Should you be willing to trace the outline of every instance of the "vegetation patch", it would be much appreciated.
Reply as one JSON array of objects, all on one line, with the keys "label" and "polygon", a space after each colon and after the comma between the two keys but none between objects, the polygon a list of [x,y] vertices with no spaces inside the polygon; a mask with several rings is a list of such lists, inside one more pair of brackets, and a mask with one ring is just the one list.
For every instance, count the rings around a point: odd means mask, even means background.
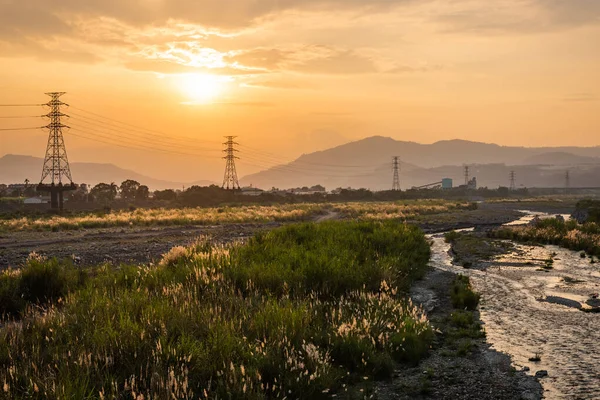
[{"label": "vegetation patch", "polygon": [[534,225],[523,226],[503,227],[490,233],[490,235],[496,238],[507,239],[525,243],[546,244],[558,245],[562,247],[576,251],[582,251],[592,256],[600,256],[600,225],[594,222],[588,222],[581,224],[574,220],[564,221],[560,219],[549,218],[536,221]]},{"label": "vegetation patch", "polygon": [[[157,266],[125,265],[115,269],[106,265],[93,268],[82,277],[70,264],[45,260],[33,261],[22,271],[9,271],[2,276],[2,286],[11,287],[5,298],[14,299],[22,295],[26,281],[34,289],[25,301],[45,307],[41,313],[32,307],[21,307],[21,323],[6,325],[0,332],[0,381],[4,385],[0,397],[30,399],[87,398],[227,398],[252,399],[281,398],[319,399],[334,395],[350,397],[349,388],[390,376],[396,362],[417,363],[427,352],[434,334],[422,311],[412,305],[403,293],[413,280],[424,275],[430,251],[421,231],[392,222],[336,222],[301,224],[259,235],[244,246],[219,247],[202,240],[190,247],[174,247]],[[56,291],[45,292],[26,278],[29,267],[40,277],[47,277],[45,267],[57,276]]]},{"label": "vegetation patch", "polygon": [[472,311],[476,309],[479,303],[480,295],[474,292],[472,289],[470,281],[468,277],[463,275],[458,275],[453,282],[451,292],[451,299],[453,307],[459,309],[470,310]]},{"label": "vegetation patch", "polygon": [[514,247],[511,243],[491,239],[484,236],[468,232],[464,232],[450,231],[445,234],[445,242],[452,244],[452,251],[455,256],[455,262],[467,268],[469,268],[483,260],[488,260],[498,255],[504,254],[509,251]]}]

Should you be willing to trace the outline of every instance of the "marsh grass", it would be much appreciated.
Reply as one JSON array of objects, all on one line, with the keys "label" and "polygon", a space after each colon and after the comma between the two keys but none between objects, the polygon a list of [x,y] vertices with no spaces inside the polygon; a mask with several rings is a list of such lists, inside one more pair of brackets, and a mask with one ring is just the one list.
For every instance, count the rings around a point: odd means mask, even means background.
[{"label": "marsh grass", "polygon": [[504,227],[490,233],[494,237],[522,242],[558,245],[562,247],[576,251],[582,251],[592,256],[600,256],[600,225],[592,222],[581,224],[574,220],[563,221],[553,218],[539,220],[535,225],[526,226]]},{"label": "marsh grass", "polygon": [[[421,231],[395,223],[337,222],[289,226],[255,237],[245,246],[219,247],[203,239],[188,248],[173,248],[157,266],[99,266],[87,272],[84,279],[71,272],[75,268],[52,260],[35,260],[21,272],[4,273],[7,288],[47,278],[46,269],[56,274],[56,290],[28,297],[27,302],[43,304],[43,311],[25,306],[19,323],[8,324],[0,330],[0,398],[23,399],[177,398],[246,399],[287,398],[314,399],[336,396],[350,399],[353,385],[391,376],[396,362],[415,363],[427,353],[433,334],[426,317],[401,293],[428,268],[429,248]],[[27,267],[37,279],[27,281]]]}]

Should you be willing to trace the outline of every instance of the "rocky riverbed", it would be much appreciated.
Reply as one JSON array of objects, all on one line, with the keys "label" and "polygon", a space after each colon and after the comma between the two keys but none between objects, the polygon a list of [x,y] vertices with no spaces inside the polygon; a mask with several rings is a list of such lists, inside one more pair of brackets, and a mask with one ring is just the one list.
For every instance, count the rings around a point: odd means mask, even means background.
[{"label": "rocky riverbed", "polygon": [[538,376],[544,389],[544,397],[548,399],[600,399],[600,314],[592,312],[597,303],[593,296],[600,291],[600,264],[587,257],[582,257],[580,252],[574,252],[554,246],[531,246],[513,243],[503,254],[497,254],[487,260],[482,260],[466,269],[454,263],[449,244],[445,243],[443,235],[432,235],[433,263],[438,270],[467,274],[482,297],[480,306],[481,319],[485,324],[488,341],[496,350],[509,354],[516,368]]}]

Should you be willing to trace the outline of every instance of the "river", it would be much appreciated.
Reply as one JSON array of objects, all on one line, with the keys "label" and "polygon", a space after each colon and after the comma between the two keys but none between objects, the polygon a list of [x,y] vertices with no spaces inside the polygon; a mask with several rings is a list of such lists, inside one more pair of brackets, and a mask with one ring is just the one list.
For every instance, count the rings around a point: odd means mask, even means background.
[{"label": "river", "polygon": [[[467,269],[454,265],[449,254],[450,245],[445,243],[443,234],[428,235],[432,243],[432,267],[469,276],[476,291],[481,294],[480,313],[487,335],[487,340],[496,350],[510,354],[516,369],[529,368],[530,375],[543,370],[548,371],[548,376],[540,379],[546,399],[600,399],[600,313],[586,313],[574,307],[578,305],[585,307],[591,293],[600,292],[600,262],[592,264],[589,258],[581,258],[579,253],[553,246],[530,246],[515,244],[515,251],[492,260],[486,270]],[[553,269],[547,272],[539,270],[549,258],[553,258]],[[534,217],[530,214],[511,224],[525,223]],[[528,360],[536,355],[540,357],[539,363]]]}]

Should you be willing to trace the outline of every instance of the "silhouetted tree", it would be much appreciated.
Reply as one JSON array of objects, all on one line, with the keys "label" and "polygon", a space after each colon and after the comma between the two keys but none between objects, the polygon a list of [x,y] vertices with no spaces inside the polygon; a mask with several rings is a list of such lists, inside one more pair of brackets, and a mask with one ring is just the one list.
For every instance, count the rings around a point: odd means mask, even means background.
[{"label": "silhouetted tree", "polygon": [[149,190],[148,186],[144,185],[140,185],[137,189],[135,197],[136,200],[144,200],[148,199],[149,195]]},{"label": "silhouetted tree", "polygon": [[177,194],[174,190],[170,189],[159,191],[158,190],[154,192],[154,199],[159,200],[172,201],[176,199],[177,198]]},{"label": "silhouetted tree", "polygon": [[140,183],[134,180],[126,180],[121,183],[120,187],[121,197],[124,199],[128,200],[132,200],[136,198],[137,192],[140,186]]},{"label": "silhouetted tree", "polygon": [[109,184],[103,183],[99,183],[91,189],[90,194],[93,198],[99,201],[110,201],[114,200],[117,194],[117,186],[113,183]]}]

